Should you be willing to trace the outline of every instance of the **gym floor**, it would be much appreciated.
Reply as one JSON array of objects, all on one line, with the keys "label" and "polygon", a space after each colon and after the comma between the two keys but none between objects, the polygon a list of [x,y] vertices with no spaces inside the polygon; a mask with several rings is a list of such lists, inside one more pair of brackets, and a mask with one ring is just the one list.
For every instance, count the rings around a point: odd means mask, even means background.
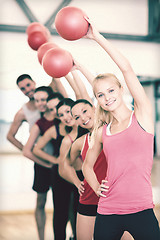
[{"label": "gym floor", "polygon": [[[34,209],[35,205],[36,195],[32,189],[33,173],[33,163],[27,159],[21,156],[21,154],[16,155],[6,154],[1,155],[1,165],[0,198],[0,240],[38,240],[38,238],[34,216]],[[155,205],[155,213],[157,217],[160,225],[160,163],[160,159],[156,158],[154,160],[151,177],[153,189],[153,197]],[[52,219],[53,211],[52,200],[52,196],[50,191],[47,198],[46,210],[47,214],[45,237],[46,240],[53,240]],[[71,228],[68,222],[67,229],[67,240],[68,240],[71,235]]]}]

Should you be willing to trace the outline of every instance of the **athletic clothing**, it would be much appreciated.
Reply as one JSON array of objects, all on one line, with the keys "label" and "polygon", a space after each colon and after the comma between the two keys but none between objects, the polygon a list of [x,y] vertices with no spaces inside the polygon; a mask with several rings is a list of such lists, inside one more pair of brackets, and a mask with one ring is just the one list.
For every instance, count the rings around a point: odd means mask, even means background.
[{"label": "athletic clothing", "polygon": [[59,155],[60,147],[62,141],[64,137],[65,136],[60,135],[59,128],[59,124],[57,125],[58,124],[55,125],[56,129],[57,137],[56,138],[51,140],[51,142],[53,149],[53,155],[56,157],[60,156]]},{"label": "athletic clothing", "polygon": [[106,197],[100,197],[98,208],[98,213],[103,214],[127,214],[134,213],[155,207],[153,206],[152,189],[150,177],[151,177],[151,171],[153,159],[153,142],[154,136],[148,133],[141,128],[136,119],[135,114],[133,114],[131,124],[128,128],[121,132],[116,134],[110,135],[106,135],[106,130],[107,124],[103,128],[103,150],[105,154],[108,164],[107,175],[106,179],[108,182],[109,190],[106,194]]},{"label": "athletic clothing", "polygon": [[34,179],[32,189],[38,193],[46,193],[49,189],[49,188],[51,185],[52,180],[51,175],[51,170],[50,168],[46,168],[40,165],[35,163],[34,166]]},{"label": "athletic clothing", "polygon": [[36,109],[37,110],[32,110],[28,109],[27,104],[24,104],[22,107],[25,117],[29,125],[29,130],[30,132],[31,128],[35,123],[39,118],[40,120],[41,115],[40,117],[40,112]]},{"label": "athletic clothing", "polygon": [[97,213],[97,205],[91,205],[83,204],[79,203],[78,206],[78,210],[77,210],[79,214],[87,216],[94,216],[95,217]]},{"label": "athletic clothing", "polygon": [[[84,186],[85,190],[83,194],[80,197],[79,201],[81,204],[92,205],[97,205],[99,200],[99,198],[95,193],[86,180],[85,178],[84,180]],[[98,157],[94,166],[94,171],[96,175],[99,182],[100,183],[105,178],[106,174],[107,165],[103,151],[102,150]],[[86,154],[89,147],[89,134],[86,134],[83,148],[81,152],[82,160],[85,161]]]},{"label": "athletic clothing", "polygon": [[[76,223],[77,204],[79,196],[77,190],[74,186],[74,185],[68,182],[62,178],[59,174],[58,170],[58,166],[56,163],[52,168],[52,188],[53,198],[54,210],[53,219],[54,239],[57,240],[61,240],[59,239],[65,240],[66,238],[66,229],[67,223],[70,218],[69,213],[71,198],[73,198],[72,211],[71,210],[74,220]],[[75,235],[76,229],[77,228],[73,228],[74,233]]]},{"label": "athletic clothing", "polygon": [[106,197],[100,197],[95,225],[94,236],[94,240],[120,240],[124,232],[127,231],[133,236],[135,240],[160,240],[160,231],[158,222],[153,211],[152,188],[150,178],[153,159],[153,135],[146,132],[138,123],[134,113],[131,116],[131,120],[129,126],[123,131],[112,135],[106,124],[103,128],[102,140],[103,142],[103,149],[108,165],[106,181],[108,181],[109,191],[105,192]]},{"label": "athletic clothing", "polygon": [[[51,168],[47,168],[40,165],[36,163],[34,163],[34,179],[32,189],[38,193],[46,193],[52,185],[52,172]],[[48,120],[44,117],[41,117],[36,123],[39,128],[41,137],[45,132],[46,131],[55,124],[55,121],[53,120]],[[51,150],[46,150],[49,155],[52,150],[52,154],[54,150],[52,143],[52,141],[50,141],[47,145],[47,146],[44,150],[44,152],[46,148]]]},{"label": "athletic clothing", "polygon": [[[55,240],[66,239],[66,227],[69,217],[70,217],[70,222],[72,218],[72,225],[74,236],[76,236],[76,223],[77,207],[79,198],[79,194],[77,188],[72,184],[65,180],[59,175],[58,166],[57,164],[52,167],[52,189],[53,193],[54,211],[54,226],[53,224],[54,230]],[[57,157],[59,156],[59,152],[62,140],[63,140],[64,136],[60,135],[59,129],[59,125],[55,125],[56,127],[57,135],[56,139],[52,139],[52,143],[54,146],[54,156]],[[69,139],[70,137],[71,142],[73,142],[69,134],[68,133]],[[71,216],[72,217],[68,216],[70,211]]]},{"label": "athletic clothing", "polygon": [[158,222],[154,214],[153,209],[149,209],[136,213],[121,215],[115,215],[117,214],[109,215],[101,215],[97,214],[95,225],[94,238],[94,240],[120,240],[124,232],[124,231],[128,231],[133,237],[136,240],[160,240],[160,233],[158,229]]},{"label": "athletic clothing", "polygon": [[40,134],[41,136],[44,135],[44,134],[48,129],[54,125],[59,123],[58,120],[58,119],[51,120],[47,120],[44,116],[40,118],[36,123],[38,126],[40,130]]},{"label": "athletic clothing", "polygon": [[[59,174],[58,169],[58,165],[56,164],[55,163],[51,169],[43,167],[37,164],[35,164],[35,177],[34,182],[33,189],[39,193],[46,192],[51,188],[52,189],[54,210],[53,217],[54,240],[65,240],[66,238],[66,226],[69,219],[69,211],[71,199],[71,194],[74,201],[72,206],[74,214],[74,219],[76,218],[77,206],[76,202],[78,202],[78,198],[79,198],[78,192],[73,185],[63,179]],[[40,130],[41,135],[43,135],[47,129],[55,125],[56,131],[56,135],[57,135],[55,139],[54,138],[50,141],[52,145],[53,151],[53,155],[54,157],[58,157],[62,140],[63,140],[64,136],[60,135],[59,126],[59,124],[55,124],[55,121],[49,121],[43,117],[39,120],[38,120],[36,124],[37,124]],[[75,234],[75,229],[73,229],[73,230]]]},{"label": "athletic clothing", "polygon": [[[82,215],[89,216],[96,216],[97,210],[97,206],[99,199],[99,198],[92,189],[86,180],[87,179],[83,179],[85,192],[79,197],[78,209],[78,213]],[[94,166],[94,171],[96,175],[99,182],[101,183],[102,179],[106,178],[105,177],[106,171],[107,166],[105,158],[103,151],[102,151],[97,159],[97,160]],[[86,154],[89,147],[89,133],[87,133],[84,140],[84,144],[81,153],[81,157],[82,161],[85,161]]]}]

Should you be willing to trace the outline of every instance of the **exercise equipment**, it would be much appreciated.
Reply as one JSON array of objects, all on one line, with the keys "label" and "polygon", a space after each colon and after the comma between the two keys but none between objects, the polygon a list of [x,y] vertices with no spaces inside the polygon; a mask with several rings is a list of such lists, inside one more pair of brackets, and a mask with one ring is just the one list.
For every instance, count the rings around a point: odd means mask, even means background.
[{"label": "exercise equipment", "polygon": [[49,49],[53,48],[58,47],[58,45],[54,43],[50,42],[46,42],[48,43],[45,43],[39,47],[37,53],[39,62],[40,62],[41,65],[42,63],[42,59],[44,55]]},{"label": "exercise equipment", "polygon": [[38,32],[36,31],[45,32],[48,36],[49,32],[48,29],[42,24],[38,22],[33,22],[29,24],[26,30],[27,35],[29,35],[33,32]]},{"label": "exercise equipment", "polygon": [[42,60],[42,65],[46,73],[50,76],[54,78],[59,78],[64,76],[68,74],[70,71],[73,65],[73,61],[72,56],[69,52],[61,48],[57,47],[58,48],[53,48],[47,51],[43,57]]},{"label": "exercise equipment", "polygon": [[55,25],[56,29],[60,36],[67,40],[76,40],[82,38],[87,33],[89,24],[88,23],[85,19],[85,18],[83,17],[87,15],[80,9],[75,7],[73,7],[68,6],[63,8],[57,13],[55,20]]},{"label": "exercise equipment", "polygon": [[29,46],[34,50],[38,50],[39,47],[43,44],[48,42],[49,37],[43,32],[39,31],[34,31],[36,32],[33,32],[28,35],[28,40],[27,38]]}]

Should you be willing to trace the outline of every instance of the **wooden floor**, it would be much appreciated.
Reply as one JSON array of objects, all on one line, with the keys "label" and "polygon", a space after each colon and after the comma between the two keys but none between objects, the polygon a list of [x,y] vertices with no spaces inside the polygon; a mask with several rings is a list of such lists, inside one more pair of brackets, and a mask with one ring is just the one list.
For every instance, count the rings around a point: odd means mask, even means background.
[{"label": "wooden floor", "polygon": [[[4,214],[0,216],[0,240],[38,240],[38,236],[37,234],[35,221],[33,213],[23,214],[25,213],[17,214]],[[47,216],[46,226],[45,233],[45,240],[52,240],[54,239],[52,229],[52,213],[48,211]],[[160,224],[160,205],[155,207],[155,212],[157,217]],[[71,228],[69,224],[67,226],[67,240],[68,240],[71,235]]]},{"label": "wooden floor", "polygon": [[[0,240],[38,240],[38,238],[35,221],[34,217],[33,210],[29,211],[27,210],[21,211],[15,210],[17,211],[6,211],[0,212]],[[154,210],[160,225],[160,159],[156,159],[158,160],[154,160],[154,164],[153,165],[151,179],[152,179],[153,193],[154,200],[155,204],[155,208]],[[52,229],[52,214],[53,216],[52,210],[47,210],[47,219],[46,223],[45,240],[52,240],[54,239]],[[71,234],[71,229],[69,223],[67,226],[67,240]],[[10,199],[10,202],[12,202],[12,199]]]},{"label": "wooden floor", "polygon": [[[6,213],[8,214],[1,214],[0,219],[0,240],[38,240],[38,236],[37,233],[35,220],[34,215],[33,213],[24,213],[10,214]],[[52,220],[53,213],[51,212],[47,212],[47,216],[45,234],[45,240],[52,240],[54,239],[53,235]],[[67,240],[68,240],[71,235],[71,228],[69,223],[67,226]]]}]

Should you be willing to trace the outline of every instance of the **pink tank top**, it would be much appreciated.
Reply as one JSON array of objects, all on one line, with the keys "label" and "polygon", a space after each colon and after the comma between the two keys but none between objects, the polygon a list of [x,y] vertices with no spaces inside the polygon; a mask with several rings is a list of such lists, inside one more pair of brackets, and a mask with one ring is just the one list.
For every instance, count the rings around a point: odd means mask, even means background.
[{"label": "pink tank top", "polygon": [[[84,182],[84,186],[85,190],[81,197],[80,195],[79,201],[81,204],[90,205],[97,205],[99,200],[99,198],[92,189],[85,179],[82,181]],[[103,151],[101,151],[94,166],[94,171],[96,175],[99,182],[100,184],[103,178],[104,180],[105,176],[107,167],[107,163],[105,159],[105,155],[104,155]],[[89,143],[88,145],[89,140],[89,136],[87,133],[86,135],[83,148],[81,154],[82,160],[85,161],[86,154],[89,147]]]},{"label": "pink tank top", "polygon": [[107,174],[106,175],[106,180],[108,180],[109,191],[106,193],[106,197],[100,197],[98,208],[98,213],[103,214],[128,214],[133,213],[154,207],[152,195],[151,176],[151,172],[153,160],[153,144],[154,136],[150,134],[143,130],[139,124],[136,119],[135,114],[133,114],[131,124],[128,128],[121,132],[116,134],[110,135],[106,135],[106,130],[107,124],[103,128],[103,150],[105,155],[108,162]]}]

